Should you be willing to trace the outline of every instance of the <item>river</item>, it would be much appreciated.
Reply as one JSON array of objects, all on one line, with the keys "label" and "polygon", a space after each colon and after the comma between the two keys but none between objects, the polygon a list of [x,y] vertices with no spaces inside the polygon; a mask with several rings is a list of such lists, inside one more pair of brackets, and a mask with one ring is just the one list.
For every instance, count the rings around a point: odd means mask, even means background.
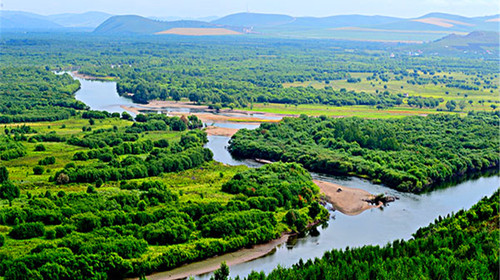
[{"label": "river", "polygon": [[[269,272],[278,265],[288,267],[302,259],[321,257],[325,251],[336,248],[355,247],[366,245],[384,245],[397,239],[409,239],[418,228],[425,226],[432,222],[439,216],[444,216],[462,209],[468,209],[483,197],[492,195],[500,185],[500,179],[499,175],[487,176],[468,180],[446,188],[438,189],[428,193],[418,194],[402,193],[370,182],[366,180],[354,177],[338,177],[312,173],[313,178],[350,187],[360,188],[372,193],[386,193],[401,198],[387,207],[368,210],[356,216],[348,216],[336,211],[331,213],[332,218],[324,225],[302,237],[294,238],[285,244],[278,245],[273,252],[263,257],[243,263],[230,266],[230,277],[238,276],[243,277],[249,274],[252,270]],[[112,82],[90,81],[79,78],[82,87],[76,94],[76,98],[84,102],[95,110],[106,110],[110,112],[124,112],[120,105],[139,107],[130,100],[119,96],[116,91],[116,84]],[[209,141],[206,146],[214,152],[214,160],[230,165],[246,165],[250,167],[257,167],[262,165],[252,160],[245,160],[241,161],[233,158],[227,150],[229,137],[221,136],[208,136]],[[254,129],[257,125],[234,123],[214,123],[221,127]],[[189,113],[193,109],[185,108],[168,108],[169,113],[175,111]],[[208,279],[211,274],[197,275],[195,279]]]}]

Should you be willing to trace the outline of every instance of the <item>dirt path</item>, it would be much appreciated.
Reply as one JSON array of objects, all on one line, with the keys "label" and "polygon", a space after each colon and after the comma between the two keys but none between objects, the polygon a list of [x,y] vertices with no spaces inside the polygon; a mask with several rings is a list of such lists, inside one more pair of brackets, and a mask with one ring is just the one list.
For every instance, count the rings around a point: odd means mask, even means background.
[{"label": "dirt path", "polygon": [[242,249],[235,252],[229,253],[223,255],[210,258],[199,262],[188,264],[172,270],[164,272],[155,273],[146,277],[151,280],[167,280],[182,279],[197,275],[208,273],[213,271],[219,268],[221,263],[225,261],[229,266],[253,260],[266,255],[273,251],[275,247],[286,242],[289,236],[284,234],[282,237],[271,241],[268,243],[254,246],[249,249]]},{"label": "dirt path", "polygon": [[351,188],[324,181],[314,180],[314,183],[319,186],[322,193],[326,195],[328,201],[333,205],[335,209],[347,215],[353,216],[359,214],[368,209],[377,208],[381,206],[381,204],[377,205],[372,205],[363,200],[371,199],[375,196],[364,190],[355,188]]}]

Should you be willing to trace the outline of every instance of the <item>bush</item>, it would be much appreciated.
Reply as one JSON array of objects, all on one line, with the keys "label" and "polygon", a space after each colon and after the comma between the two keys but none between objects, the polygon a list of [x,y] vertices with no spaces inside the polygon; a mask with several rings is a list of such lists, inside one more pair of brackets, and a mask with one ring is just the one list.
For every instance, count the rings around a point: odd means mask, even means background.
[{"label": "bush", "polygon": [[39,175],[43,174],[44,170],[45,169],[41,166],[35,166],[33,169],[33,171],[35,175]]},{"label": "bush", "polygon": [[29,239],[31,238],[44,236],[45,232],[45,229],[43,223],[39,222],[34,222],[36,223],[23,223],[13,227],[13,228],[9,234],[10,237],[16,239]]},{"label": "bush", "polygon": [[89,232],[95,229],[100,227],[100,219],[92,213],[90,212],[86,212],[88,213],[84,213],[78,214],[73,216],[72,219],[77,231],[82,232]]},{"label": "bush", "polygon": [[46,151],[46,149],[44,145],[43,144],[40,144],[36,145],[34,150],[37,151]]},{"label": "bush", "polygon": [[45,234],[46,239],[52,240],[50,239],[55,239],[56,235],[56,234],[55,230],[50,230],[46,231],[46,236]]},{"label": "bush", "polygon": [[4,235],[0,234],[0,247],[2,247],[3,246],[5,242],[5,238]]},{"label": "bush", "polygon": [[0,166],[0,183],[2,183],[8,180],[9,176],[7,168],[4,166]]},{"label": "bush", "polygon": [[56,161],[55,157],[51,156],[52,157],[47,157],[43,159],[38,162],[39,165],[50,165],[55,163]]},{"label": "bush", "polygon": [[97,192],[94,186],[93,185],[89,185],[87,189],[87,193],[91,194],[96,193],[97,193]]}]

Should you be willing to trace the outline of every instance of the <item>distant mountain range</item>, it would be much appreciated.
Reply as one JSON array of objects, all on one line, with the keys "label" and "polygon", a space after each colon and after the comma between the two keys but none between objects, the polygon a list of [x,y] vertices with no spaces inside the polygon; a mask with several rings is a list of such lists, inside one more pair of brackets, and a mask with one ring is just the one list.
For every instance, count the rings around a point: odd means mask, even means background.
[{"label": "distant mountain range", "polygon": [[88,12],[79,14],[73,13],[59,14],[46,16],[33,13],[14,11],[0,11],[0,29],[7,31],[52,31],[72,29],[84,29],[91,31],[113,15],[101,12]]},{"label": "distant mountain range", "polygon": [[[450,34],[463,35],[475,31],[491,31],[498,32],[500,28],[500,14],[482,17],[465,17],[457,15],[441,13],[432,13],[416,18],[404,18],[380,16],[350,15],[342,15],[327,17],[295,17],[279,14],[237,13],[220,18],[211,17],[189,20],[178,20],[174,17],[164,18],[148,18],[135,15],[114,15],[98,12],[89,12],[81,14],[64,14],[44,16],[31,13],[10,11],[1,11],[0,16],[0,22],[2,30],[10,31],[15,30],[52,31],[77,29],[92,31],[97,34],[139,34],[143,35],[164,34],[191,35],[227,35],[256,34],[261,36],[295,38],[323,38],[368,41],[411,42],[433,41]],[[169,22],[162,19],[174,19]]]}]

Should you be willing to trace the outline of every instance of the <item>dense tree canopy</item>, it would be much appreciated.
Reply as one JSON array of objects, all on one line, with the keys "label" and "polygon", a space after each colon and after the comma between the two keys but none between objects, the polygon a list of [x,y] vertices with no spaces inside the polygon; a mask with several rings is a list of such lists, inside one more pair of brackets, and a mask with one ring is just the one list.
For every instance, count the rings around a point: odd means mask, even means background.
[{"label": "dense tree canopy", "polygon": [[500,160],[499,119],[498,113],[472,113],[465,117],[446,115],[432,115],[425,117],[409,117],[401,119],[389,120],[350,118],[318,118],[303,116],[299,118],[285,118],[282,122],[273,124],[263,124],[256,130],[241,130],[231,138],[229,150],[234,155],[247,158],[261,158],[278,161],[299,162],[312,171],[335,174],[365,176],[373,180],[404,191],[419,192],[467,173],[477,172],[498,166]]},{"label": "dense tree canopy", "polygon": [[23,122],[50,121],[66,119],[75,114],[75,110],[85,109],[86,105],[81,102],[74,99],[74,92],[80,88],[80,83],[72,78],[68,74],[58,75],[40,68],[26,67],[0,67],[0,123]]}]

